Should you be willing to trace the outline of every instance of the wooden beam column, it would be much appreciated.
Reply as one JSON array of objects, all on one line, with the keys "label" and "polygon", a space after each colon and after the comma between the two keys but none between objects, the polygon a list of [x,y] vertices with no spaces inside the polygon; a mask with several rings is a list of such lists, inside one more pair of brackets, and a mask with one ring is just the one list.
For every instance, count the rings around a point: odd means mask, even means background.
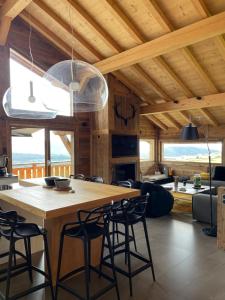
[{"label": "wooden beam column", "polygon": [[10,54],[9,53],[9,48],[7,47],[2,47],[0,45],[0,96],[0,155],[4,153],[4,154],[8,154],[8,153],[10,146],[9,129],[8,124],[4,110],[2,105],[3,97],[5,93],[5,92],[10,85],[10,75],[9,58]]}]

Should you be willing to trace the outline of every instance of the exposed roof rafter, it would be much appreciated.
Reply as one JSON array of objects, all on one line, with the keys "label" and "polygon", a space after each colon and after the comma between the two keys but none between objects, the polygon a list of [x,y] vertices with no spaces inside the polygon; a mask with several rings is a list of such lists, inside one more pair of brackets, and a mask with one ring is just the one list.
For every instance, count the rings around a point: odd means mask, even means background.
[{"label": "exposed roof rafter", "polygon": [[10,28],[11,24],[11,21],[23,11],[32,1],[33,0],[6,0],[3,5],[0,9],[0,45],[5,45]]},{"label": "exposed roof rafter", "polygon": [[225,93],[220,93],[218,94],[214,94],[201,97],[201,99],[197,99],[196,97],[191,98],[182,100],[175,102],[172,101],[164,103],[151,105],[151,106],[142,107],[141,110],[141,114],[151,114],[176,111],[180,111],[192,109],[200,109],[209,107],[224,106],[225,106]]},{"label": "exposed roof rafter", "polygon": [[172,32],[166,34],[160,37],[128,50],[122,52],[97,63],[94,65],[97,67],[105,74],[119,69],[124,68],[145,60],[156,57],[187,46],[207,39],[225,33],[225,12],[223,12],[199,21],[181,28]]}]

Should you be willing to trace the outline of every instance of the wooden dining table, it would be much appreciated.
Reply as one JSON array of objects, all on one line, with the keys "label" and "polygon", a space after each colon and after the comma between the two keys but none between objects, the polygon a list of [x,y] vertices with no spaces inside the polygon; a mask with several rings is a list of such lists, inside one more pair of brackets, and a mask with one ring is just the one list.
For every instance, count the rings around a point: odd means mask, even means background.
[{"label": "wooden dining table", "polygon": [[[76,221],[76,212],[80,209],[92,209],[112,202],[139,196],[141,192],[138,190],[104,184],[96,183],[73,179],[71,179],[71,186],[74,192],[62,191],[57,191],[51,188],[46,188],[45,182],[43,178],[38,178],[20,181],[20,186],[12,190],[0,191],[0,206],[6,209],[14,209],[27,218],[31,222],[33,221],[43,226],[47,229],[51,264],[52,269],[53,283],[55,284],[57,268],[59,243],[61,230],[65,223]],[[83,265],[83,246],[80,240],[67,237],[64,246],[61,275],[71,271],[75,268]],[[100,257],[101,240],[97,239],[92,242],[92,263],[98,265]],[[43,245],[40,239],[36,243],[34,251],[40,251]]]}]

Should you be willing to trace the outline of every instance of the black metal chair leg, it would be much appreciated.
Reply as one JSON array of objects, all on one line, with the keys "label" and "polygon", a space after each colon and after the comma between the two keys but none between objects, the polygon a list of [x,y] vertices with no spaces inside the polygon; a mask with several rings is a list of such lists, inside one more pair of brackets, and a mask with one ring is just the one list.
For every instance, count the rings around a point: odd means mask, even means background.
[{"label": "black metal chair leg", "polygon": [[150,246],[148,234],[147,229],[146,221],[147,220],[143,219],[143,224],[144,230],[146,241],[147,247],[149,258],[151,262],[152,266],[151,267],[153,279],[154,281],[156,280],[155,277],[154,267],[152,258]]},{"label": "black metal chair leg", "polygon": [[100,258],[99,273],[99,278],[101,277],[102,267],[104,260],[104,253],[105,239],[105,235],[103,235],[102,239],[101,254]]},{"label": "black metal chair leg", "polygon": [[114,254],[115,246],[115,235],[116,225],[113,221],[112,226],[112,246],[113,252]]},{"label": "black metal chair leg", "polygon": [[55,300],[57,300],[58,294],[58,287],[60,276],[61,267],[62,257],[64,242],[64,236],[62,232],[60,239],[60,244],[58,257],[58,261],[57,274],[56,281],[55,296]]},{"label": "black metal chair leg", "polygon": [[46,234],[43,235],[44,244],[45,254],[47,269],[48,279],[51,292],[52,300],[54,300],[55,299],[54,290],[52,282],[51,267],[50,263],[49,252],[47,238]]},{"label": "black metal chair leg", "polygon": [[10,299],[9,295],[10,291],[10,285],[11,275],[12,263],[13,255],[14,241],[12,237],[10,239],[10,246],[8,262],[7,274],[6,287],[5,300],[9,300]]},{"label": "black metal chair leg", "polygon": [[131,274],[131,264],[130,253],[129,236],[129,226],[127,223],[125,226],[125,242],[126,252],[128,263],[128,267],[129,279],[130,295],[131,296],[133,296],[132,279]]},{"label": "black metal chair leg", "polygon": [[137,252],[137,248],[135,236],[133,224],[131,226],[132,235],[134,244],[135,251]]},{"label": "black metal chair leg", "polygon": [[85,277],[86,293],[86,300],[90,300],[90,296],[89,279],[89,268],[90,268],[88,264],[89,263],[88,254],[89,256],[88,252],[89,252],[88,246],[88,242],[87,238],[84,238],[83,242],[84,246],[84,254],[85,270]]},{"label": "black metal chair leg", "polygon": [[117,237],[117,243],[119,243],[119,231],[118,233],[119,230],[118,223],[116,223],[116,227]]},{"label": "black metal chair leg", "polygon": [[112,248],[109,232],[107,232],[106,235],[108,246],[110,256],[111,260],[112,267],[113,277],[115,281],[116,292],[117,294],[117,299],[120,300],[120,298],[118,284],[117,278],[115,270],[114,259]]},{"label": "black metal chair leg", "polygon": [[24,245],[26,257],[27,258],[28,270],[29,277],[31,284],[33,281],[32,270],[31,255],[31,251],[29,251],[28,240],[27,238],[24,238]]},{"label": "black metal chair leg", "polygon": [[[88,240],[88,266],[92,265],[91,264],[91,242],[92,241]],[[89,281],[90,283],[91,275],[91,270],[89,266]]]}]

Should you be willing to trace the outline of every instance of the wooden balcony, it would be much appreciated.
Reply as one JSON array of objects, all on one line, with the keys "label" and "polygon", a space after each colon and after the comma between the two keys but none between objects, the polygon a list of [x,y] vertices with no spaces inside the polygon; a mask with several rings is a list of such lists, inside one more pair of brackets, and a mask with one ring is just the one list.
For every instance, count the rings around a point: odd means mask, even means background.
[{"label": "wooden balcony", "polygon": [[[45,165],[42,163],[37,163],[33,164],[30,164],[14,165],[12,169],[12,174],[17,175],[19,179],[25,179],[42,177],[46,176],[45,169]],[[55,162],[51,164],[51,176],[59,176],[68,177],[71,173],[71,162]]]}]

